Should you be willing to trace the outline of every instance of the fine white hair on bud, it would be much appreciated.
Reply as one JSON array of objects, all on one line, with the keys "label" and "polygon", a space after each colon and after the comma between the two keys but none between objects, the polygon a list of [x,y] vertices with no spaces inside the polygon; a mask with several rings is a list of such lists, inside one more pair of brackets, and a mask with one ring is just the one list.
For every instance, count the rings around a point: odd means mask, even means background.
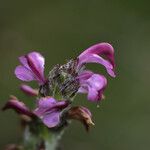
[{"label": "fine white hair on bud", "polygon": [[48,77],[48,81],[43,85],[41,85],[40,90],[40,94],[46,96],[52,95],[54,96],[56,95],[62,98],[66,99],[70,99],[75,96],[78,91],[79,87],[79,80],[78,82],[77,77],[79,74],[80,69],[77,69],[77,61],[76,59],[72,59],[67,62],[67,63],[63,65],[59,65],[59,64],[54,66],[53,68],[49,73]]}]

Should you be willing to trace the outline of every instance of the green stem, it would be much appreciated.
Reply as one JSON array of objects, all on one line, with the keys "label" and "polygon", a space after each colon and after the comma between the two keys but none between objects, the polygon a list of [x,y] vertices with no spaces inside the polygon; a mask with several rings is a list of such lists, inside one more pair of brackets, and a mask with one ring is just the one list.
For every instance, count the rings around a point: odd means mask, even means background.
[{"label": "green stem", "polygon": [[58,144],[59,146],[59,140],[61,139],[63,131],[59,132],[52,132],[47,129],[48,128],[43,127],[39,134],[32,134],[34,133],[30,131],[29,127],[28,125],[25,129],[24,136],[24,149],[27,150],[42,150],[40,149],[45,150],[57,150]]}]

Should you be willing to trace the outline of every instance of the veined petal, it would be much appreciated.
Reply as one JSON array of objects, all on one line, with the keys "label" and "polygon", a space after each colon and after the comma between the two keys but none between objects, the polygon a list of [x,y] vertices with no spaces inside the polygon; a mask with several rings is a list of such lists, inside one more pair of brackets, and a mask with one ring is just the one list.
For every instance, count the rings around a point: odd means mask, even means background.
[{"label": "veined petal", "polygon": [[30,70],[31,70],[28,64],[28,62],[26,56],[20,56],[19,59],[20,63],[25,67]]},{"label": "veined petal", "polygon": [[45,60],[44,58],[40,53],[36,52],[33,52],[29,53],[29,54],[25,56],[27,60],[29,66],[34,73],[37,77],[37,79],[40,81],[38,82],[43,82],[41,83],[45,82],[44,73],[44,68]]},{"label": "veined petal", "polygon": [[39,83],[40,84],[44,84],[46,81],[44,77],[44,65],[45,61],[43,56],[40,53],[36,52],[32,52],[28,54],[23,56],[19,57],[19,61],[20,61],[22,65],[17,67],[16,66],[15,73],[16,77],[20,79],[20,80],[27,81],[37,80]]},{"label": "veined petal", "polygon": [[[101,64],[105,67],[107,71],[110,76],[115,77],[114,69],[115,65],[114,58],[114,50],[112,46],[108,43],[101,43],[94,45],[85,50],[84,52],[80,54],[78,58],[79,60],[78,68],[79,66],[80,68],[83,64],[88,63],[97,63]],[[99,55],[105,56],[107,58],[105,59],[104,59],[100,56]]]},{"label": "veined petal", "polygon": [[37,69],[38,70],[39,68],[39,72],[42,73],[44,71],[45,59],[44,58],[40,53],[36,52],[32,52],[28,54],[28,56],[31,60],[32,58],[32,61]]},{"label": "veined petal", "polygon": [[15,73],[16,77],[23,81],[29,81],[36,80],[36,78],[32,72],[33,71],[31,71],[23,66],[17,66],[15,70]]}]

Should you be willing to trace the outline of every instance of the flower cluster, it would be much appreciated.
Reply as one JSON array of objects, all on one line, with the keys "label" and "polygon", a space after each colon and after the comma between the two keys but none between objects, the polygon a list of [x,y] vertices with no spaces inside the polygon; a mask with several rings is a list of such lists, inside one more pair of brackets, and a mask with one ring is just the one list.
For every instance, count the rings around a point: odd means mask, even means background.
[{"label": "flower cluster", "polygon": [[58,127],[62,125],[63,119],[66,121],[70,119],[76,119],[82,122],[88,130],[89,125],[93,123],[91,119],[91,115],[90,111],[86,108],[82,106],[71,106],[71,105],[76,94],[81,93],[87,94],[87,99],[92,102],[98,102],[103,98],[103,94],[105,89],[107,85],[107,79],[102,75],[91,71],[86,69],[86,63],[97,63],[103,65],[106,69],[107,73],[112,77],[115,77],[115,73],[114,70],[115,66],[114,57],[114,50],[112,46],[108,43],[99,43],[88,48],[76,58],[69,61],[63,65],[57,65],[50,71],[48,76],[46,78],[44,74],[44,69],[45,59],[40,53],[36,52],[32,52],[18,58],[21,64],[15,68],[15,74],[17,78],[23,81],[29,82],[34,80],[38,83],[39,89],[34,89],[28,85],[22,84],[20,88],[22,91],[31,96],[37,96],[36,104],[35,109],[31,110],[22,102],[17,99],[16,97],[12,96],[6,104],[3,109],[14,109],[17,113],[25,115],[31,118],[37,118],[41,120],[48,128]]}]

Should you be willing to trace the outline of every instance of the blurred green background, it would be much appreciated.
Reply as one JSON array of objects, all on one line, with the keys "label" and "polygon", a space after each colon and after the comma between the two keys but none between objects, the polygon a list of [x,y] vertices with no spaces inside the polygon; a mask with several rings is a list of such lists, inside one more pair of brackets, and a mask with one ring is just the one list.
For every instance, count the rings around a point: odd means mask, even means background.
[{"label": "blurred green background", "polygon": [[[99,108],[94,104],[87,101],[85,96],[77,96],[75,103],[87,106],[92,112],[95,125],[88,134],[86,133],[80,123],[74,121],[65,134],[61,142],[65,150],[92,150],[143,150],[150,150],[150,90],[150,66],[149,68],[150,56],[150,2],[145,0],[79,0],[66,0],[32,1],[8,0],[2,1],[0,1],[0,94],[1,95],[0,106],[2,107],[8,99],[10,94],[14,94],[21,100],[28,104],[33,100],[25,96],[17,89],[21,81],[17,80],[13,73],[16,66],[19,64],[18,57],[19,56],[33,50],[37,50],[45,56],[46,62],[46,75],[54,64],[62,63],[66,60],[79,55],[86,48],[96,43],[105,41],[110,43],[114,46],[117,66],[117,78],[112,79],[107,75],[109,82],[108,87],[105,92],[106,98],[101,104]],[[5,112],[0,112],[0,149],[3,149],[4,145],[11,143],[15,143],[19,141],[21,137],[21,130],[19,127],[18,117],[12,110]],[[88,66],[98,72],[107,73],[104,69],[98,65],[94,64]]]}]

